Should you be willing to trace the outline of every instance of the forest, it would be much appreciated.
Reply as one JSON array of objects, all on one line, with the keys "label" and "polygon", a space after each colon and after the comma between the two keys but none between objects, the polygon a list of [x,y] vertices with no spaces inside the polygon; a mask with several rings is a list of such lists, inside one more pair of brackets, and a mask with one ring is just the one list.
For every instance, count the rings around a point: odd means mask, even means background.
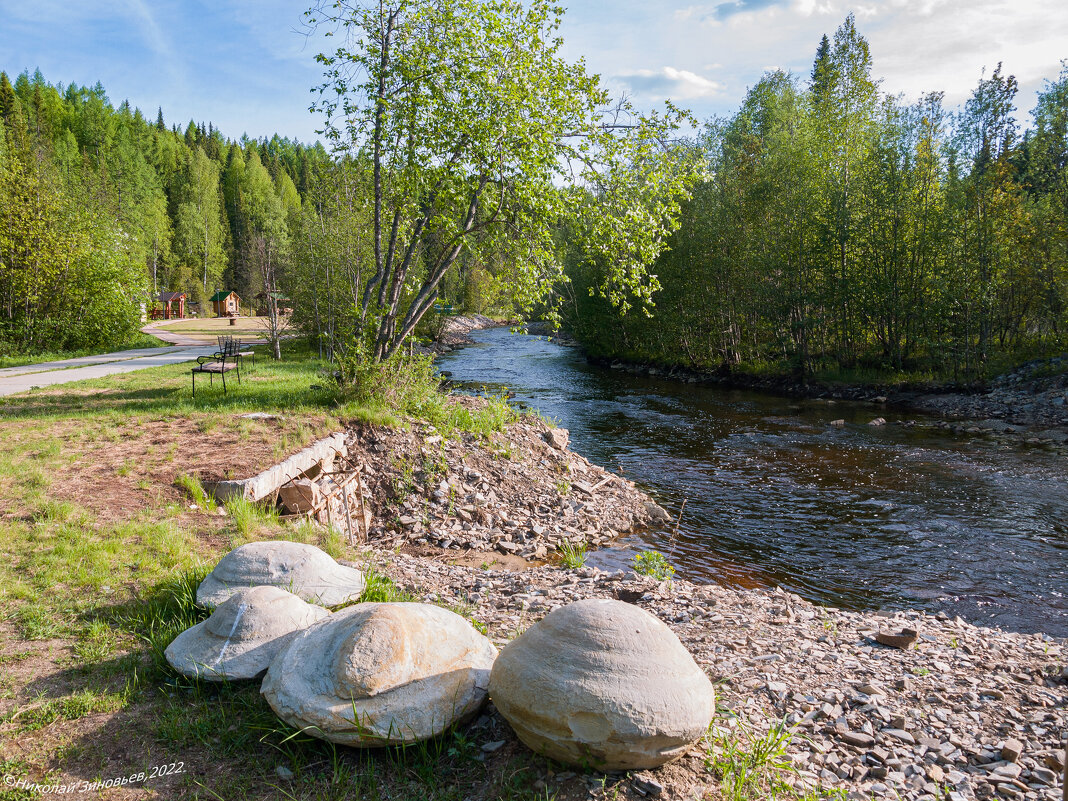
[{"label": "forest", "polygon": [[[824,375],[980,379],[1010,363],[1068,349],[1068,69],[1046,84],[1025,127],[1016,120],[1017,81],[999,65],[980,77],[972,96],[956,111],[935,91],[914,102],[881,91],[868,44],[851,17],[819,43],[810,75],[767,72],[750,90],[736,114],[708,122],[690,139],[671,134],[685,122],[685,112],[620,127],[631,140],[600,140],[600,151],[568,149],[563,141],[523,139],[573,114],[592,130],[603,130],[605,96],[586,78],[545,75],[572,93],[553,119],[530,125],[531,99],[516,95],[511,163],[482,162],[484,153],[500,153],[504,139],[480,141],[447,93],[438,101],[424,88],[404,89],[411,112],[381,127],[371,84],[363,88],[363,141],[340,141],[345,124],[325,125],[327,147],[283,139],[228,139],[209,124],[167,125],[161,109],[153,121],[125,102],[114,108],[102,87],[50,85],[41,74],[0,75],[0,355],[120,344],[137,331],[145,306],[162,291],[186,291],[202,315],[216,290],[234,290],[247,312],[278,296],[296,311],[285,323],[309,335],[325,357],[353,351],[378,359],[393,355],[408,335],[431,336],[444,308],[557,318],[593,356],[713,370],[767,372],[804,378]],[[379,133],[410,143],[425,132],[402,127],[422,117],[458,133],[448,161],[407,149],[383,150]],[[566,157],[601,163],[591,179],[565,188],[550,177]],[[439,84],[477,85],[478,74],[441,75]],[[501,102],[492,80],[484,88],[486,104]],[[518,24],[547,25],[549,11]],[[396,75],[411,67],[397,55]]]},{"label": "forest", "polygon": [[306,146],[276,136],[269,140],[227,140],[209,124],[166,125],[161,110],[153,121],[125,103],[113,108],[102,86],[51,85],[38,73],[18,75],[13,84],[4,72],[0,80],[0,354],[107,347],[122,344],[138,330],[144,308],[162,291],[184,291],[204,314],[208,298],[219,289],[233,289],[250,308],[264,291],[264,275],[274,275],[270,259],[279,251],[287,253],[290,219],[298,216],[311,174],[330,159],[322,146]]},{"label": "forest", "polygon": [[1014,116],[1018,82],[999,65],[981,78],[971,96],[957,112],[945,108],[942,93],[933,92],[912,103],[882,92],[873,74],[870,48],[849,16],[832,38],[822,38],[809,77],[770,71],[753,86],[735,115],[707,123],[696,143],[706,163],[706,178],[696,186],[667,249],[650,270],[660,285],[652,306],[637,304],[622,316],[594,290],[604,266],[571,253],[568,326],[593,355],[707,370],[767,372],[797,377],[886,375],[973,380],[1014,362],[1066,350],[1068,337],[1068,68],[1045,86],[1022,134]]}]

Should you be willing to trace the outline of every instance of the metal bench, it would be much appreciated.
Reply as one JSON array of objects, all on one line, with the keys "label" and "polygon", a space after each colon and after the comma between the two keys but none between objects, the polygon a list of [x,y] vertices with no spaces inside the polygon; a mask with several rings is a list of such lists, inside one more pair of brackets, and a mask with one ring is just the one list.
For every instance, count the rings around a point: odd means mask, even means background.
[{"label": "metal bench", "polygon": [[197,356],[197,366],[191,369],[193,396],[195,400],[195,381],[197,373],[209,375],[209,384],[213,386],[213,376],[218,373],[222,379],[224,394],[226,394],[226,373],[236,368],[239,382],[240,384],[240,374],[239,361],[224,350],[209,356]]},{"label": "metal bench", "polygon": [[230,336],[218,336],[220,351],[235,359],[239,365],[246,359],[250,360],[253,368],[255,368],[255,360],[256,352],[252,349],[255,343],[245,342]]}]

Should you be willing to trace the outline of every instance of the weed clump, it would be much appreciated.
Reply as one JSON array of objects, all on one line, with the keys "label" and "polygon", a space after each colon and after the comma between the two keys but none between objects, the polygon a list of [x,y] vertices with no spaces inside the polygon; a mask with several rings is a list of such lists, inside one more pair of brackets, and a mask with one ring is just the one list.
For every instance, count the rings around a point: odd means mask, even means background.
[{"label": "weed clump", "polygon": [[675,569],[660,552],[653,550],[647,550],[634,555],[632,566],[636,573],[640,575],[649,576],[662,581],[670,580],[675,575]]}]

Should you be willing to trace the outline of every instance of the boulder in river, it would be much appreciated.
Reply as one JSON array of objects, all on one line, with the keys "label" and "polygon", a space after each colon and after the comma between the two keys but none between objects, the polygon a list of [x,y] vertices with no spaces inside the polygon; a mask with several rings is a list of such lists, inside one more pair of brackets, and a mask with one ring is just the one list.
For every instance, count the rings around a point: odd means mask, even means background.
[{"label": "boulder in river", "polygon": [[289,724],[323,740],[359,747],[408,744],[432,738],[478,711],[485,701],[490,669],[497,654],[496,648],[465,619],[441,607],[418,603],[363,603],[343,609],[296,635],[271,664],[260,690],[276,714]]},{"label": "boulder in river", "polygon": [[305,602],[287,591],[271,586],[258,586],[240,589],[220,605],[208,619],[179,634],[166,649],[165,657],[174,669],[187,676],[214,681],[252,679],[264,673],[275,656],[296,632],[329,615],[328,610]]},{"label": "boulder in river", "polygon": [[590,598],[555,609],[502,649],[490,675],[490,695],[497,709],[531,750],[565,763],[590,765],[600,770],[628,770],[656,767],[680,756],[706,732],[715,712],[715,694],[711,682],[676,636],[662,621],[636,606],[616,600]]},{"label": "boulder in river", "polygon": [[197,592],[197,603],[208,608],[215,608],[240,588],[264,585],[279,587],[291,592],[306,601],[330,607],[357,599],[363,591],[365,583],[363,574],[358,570],[340,565],[326,553],[314,546],[288,541],[262,541],[244,544],[227,553],[200,585]]}]

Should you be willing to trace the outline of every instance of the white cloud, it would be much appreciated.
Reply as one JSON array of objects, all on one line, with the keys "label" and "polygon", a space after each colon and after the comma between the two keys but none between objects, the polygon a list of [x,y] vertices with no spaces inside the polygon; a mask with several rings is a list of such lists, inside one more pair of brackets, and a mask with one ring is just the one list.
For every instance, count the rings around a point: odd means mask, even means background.
[{"label": "white cloud", "polygon": [[688,70],[680,70],[668,65],[655,70],[641,69],[631,73],[625,73],[614,76],[615,80],[648,99],[655,101],[670,99],[678,101],[712,97],[721,93],[725,88],[723,84],[704,77]]}]

